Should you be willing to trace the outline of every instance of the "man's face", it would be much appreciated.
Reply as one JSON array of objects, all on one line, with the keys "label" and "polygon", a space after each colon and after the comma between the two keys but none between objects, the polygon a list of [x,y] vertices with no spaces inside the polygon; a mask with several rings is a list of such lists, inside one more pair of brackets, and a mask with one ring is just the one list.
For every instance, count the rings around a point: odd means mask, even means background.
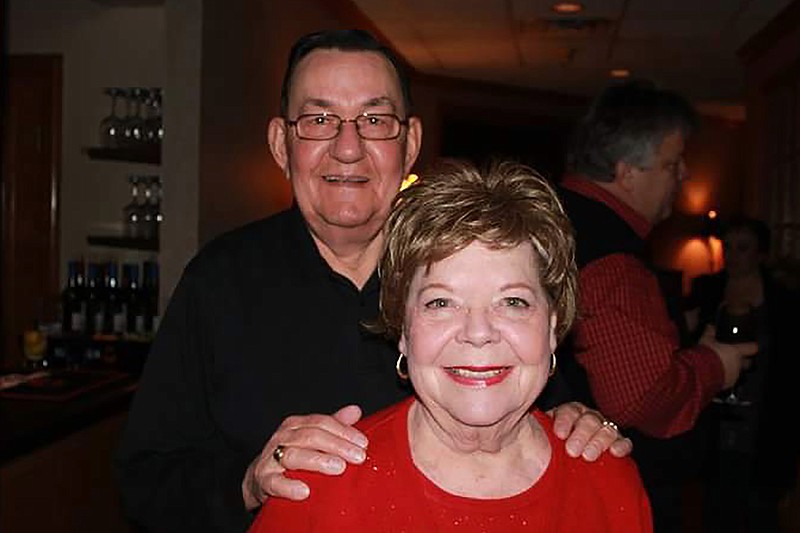
[{"label": "man's face", "polygon": [[[418,119],[412,117],[408,126],[403,126],[399,138],[386,140],[365,140],[359,137],[354,122],[343,123],[338,136],[329,140],[308,140],[298,138],[296,129],[281,119],[273,119],[270,125],[270,145],[276,160],[291,182],[295,199],[314,236],[329,246],[343,240],[347,242],[371,240],[379,233],[402,180],[409,171],[418,153],[421,131]],[[295,120],[299,115],[327,112],[348,120],[366,112],[394,114],[403,119],[407,119],[398,78],[391,64],[379,53],[330,50],[314,50],[297,65],[289,92],[288,119]]]},{"label": "man's face", "polygon": [[653,224],[665,219],[672,213],[672,207],[682,181],[688,177],[687,169],[684,158],[685,141],[684,136],[681,132],[676,130],[664,137],[661,143],[657,148],[650,164],[645,167],[634,166],[631,171],[635,178],[635,209]]}]

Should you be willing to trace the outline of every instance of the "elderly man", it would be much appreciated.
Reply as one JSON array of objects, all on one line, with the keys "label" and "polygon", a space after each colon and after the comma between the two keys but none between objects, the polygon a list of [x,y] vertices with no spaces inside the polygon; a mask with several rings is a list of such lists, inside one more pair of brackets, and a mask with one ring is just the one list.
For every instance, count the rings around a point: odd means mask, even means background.
[{"label": "elderly man", "polygon": [[687,435],[676,437],[692,428],[702,410],[721,389],[734,383],[740,371],[743,357],[756,353],[755,344],[728,345],[716,342],[710,330],[697,345],[681,349],[677,327],[659,286],[658,277],[646,258],[645,239],[652,226],[668,217],[681,182],[688,176],[684,156],[684,145],[696,121],[695,112],[683,98],[674,93],[660,90],[648,82],[633,81],[611,86],[600,95],[578,127],[568,163],[571,173],[562,181],[561,198],[576,230],[577,260],[580,271],[581,307],[572,350],[575,358],[563,357],[562,369],[576,397],[597,407],[629,431],[635,445],[634,453],[653,506],[656,532],[671,531],[678,527],[680,474],[685,473],[691,452]]},{"label": "elderly man", "polygon": [[[116,460],[126,510],[134,520],[154,530],[245,530],[254,511],[268,495],[299,499],[309,496],[307,486],[282,474],[287,469],[303,469],[338,475],[350,463],[362,463],[369,445],[364,436],[351,426],[362,416],[393,403],[410,393],[395,376],[396,349],[380,336],[370,334],[360,325],[378,315],[378,280],[376,268],[383,244],[381,231],[392,200],[418,155],[422,134],[420,120],[412,115],[408,84],[394,55],[363,31],[335,31],[307,35],[293,47],[283,85],[280,117],[269,122],[268,139],[274,158],[292,184],[295,202],[291,209],[233,231],[211,242],[189,263],[167,309],[147,363]],[[615,454],[629,454],[631,446],[594,410],[580,418],[567,444],[568,450],[591,460],[611,445]],[[557,413],[559,432],[564,438],[584,407],[573,404]]]}]

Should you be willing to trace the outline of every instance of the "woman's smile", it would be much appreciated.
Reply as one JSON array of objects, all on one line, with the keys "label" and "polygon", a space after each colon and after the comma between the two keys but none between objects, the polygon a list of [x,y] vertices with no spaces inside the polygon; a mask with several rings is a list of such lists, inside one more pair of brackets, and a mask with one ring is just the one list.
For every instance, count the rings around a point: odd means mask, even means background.
[{"label": "woman's smile", "polygon": [[511,373],[514,367],[508,366],[453,366],[449,367],[444,367],[446,374],[454,381],[459,384],[464,385],[483,388],[498,384],[504,381]]}]

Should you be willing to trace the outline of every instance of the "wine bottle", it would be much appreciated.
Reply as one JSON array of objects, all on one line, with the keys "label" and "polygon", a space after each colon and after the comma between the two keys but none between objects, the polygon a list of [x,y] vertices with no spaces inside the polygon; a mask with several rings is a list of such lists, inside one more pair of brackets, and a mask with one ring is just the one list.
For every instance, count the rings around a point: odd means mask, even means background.
[{"label": "wine bottle", "polygon": [[82,334],[85,330],[85,316],[86,312],[85,307],[86,303],[84,282],[83,265],[81,261],[73,260],[68,262],[67,268],[68,274],[67,279],[67,283],[61,295],[62,313],[62,333],[67,334]]},{"label": "wine bottle", "polygon": [[86,294],[86,321],[85,330],[87,335],[92,335],[103,332],[104,320],[104,303],[102,272],[101,266],[96,263],[89,263],[87,269]]},{"label": "wine bottle", "polygon": [[139,279],[139,265],[135,263],[127,263],[123,265],[123,290],[125,295],[126,307],[126,331],[131,334],[137,334],[141,335],[145,333],[145,312]]},{"label": "wine bottle", "polygon": [[122,334],[126,328],[126,321],[125,304],[118,274],[118,264],[114,261],[110,261],[106,267],[104,290],[104,318],[103,333],[110,334]]},{"label": "wine bottle", "polygon": [[160,318],[158,306],[159,292],[159,272],[158,263],[154,261],[145,261],[143,264],[143,279],[142,288],[145,305],[145,331],[148,333],[154,333],[158,328]]}]

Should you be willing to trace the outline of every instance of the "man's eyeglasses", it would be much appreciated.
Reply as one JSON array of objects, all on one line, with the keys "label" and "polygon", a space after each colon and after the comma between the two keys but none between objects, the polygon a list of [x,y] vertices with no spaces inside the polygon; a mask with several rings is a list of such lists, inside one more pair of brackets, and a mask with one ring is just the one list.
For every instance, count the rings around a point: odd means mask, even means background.
[{"label": "man's eyeglasses", "polygon": [[366,140],[386,140],[398,138],[402,126],[408,125],[408,120],[403,120],[393,114],[382,114],[364,113],[351,119],[343,119],[337,115],[328,113],[318,113],[316,114],[304,114],[299,116],[294,120],[286,120],[287,124],[295,127],[297,135],[300,139],[311,140],[329,140],[335,138],[339,133],[343,123],[354,122],[359,136]]}]

